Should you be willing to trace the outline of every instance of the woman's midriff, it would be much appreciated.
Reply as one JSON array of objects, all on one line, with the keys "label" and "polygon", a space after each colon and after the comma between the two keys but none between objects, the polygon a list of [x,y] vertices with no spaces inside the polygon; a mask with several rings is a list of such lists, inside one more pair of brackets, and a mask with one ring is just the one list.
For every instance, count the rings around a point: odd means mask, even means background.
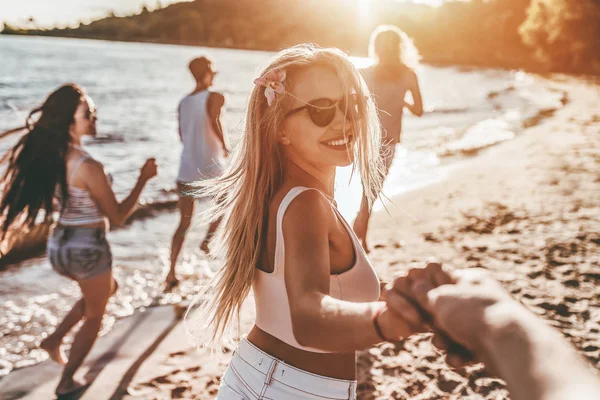
[{"label": "woman's midriff", "polygon": [[79,225],[63,225],[59,223],[57,223],[56,227],[67,228],[76,228],[97,229],[102,229],[106,231],[108,230],[108,224],[105,222],[96,222],[98,223],[94,223]]},{"label": "woman's midriff", "polygon": [[250,342],[263,351],[293,367],[315,374],[343,380],[356,380],[356,352],[344,353],[319,353],[311,352],[296,348],[263,331],[255,325],[247,336],[247,338]]}]

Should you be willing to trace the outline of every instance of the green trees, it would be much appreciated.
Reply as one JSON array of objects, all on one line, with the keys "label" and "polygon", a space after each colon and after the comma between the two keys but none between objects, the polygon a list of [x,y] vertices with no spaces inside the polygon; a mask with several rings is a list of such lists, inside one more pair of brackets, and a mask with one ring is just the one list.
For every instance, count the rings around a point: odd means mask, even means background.
[{"label": "green trees", "polygon": [[448,0],[441,6],[436,8],[414,3],[406,3],[393,0],[370,0],[368,12],[361,14],[356,0],[195,0],[190,2],[177,3],[150,11],[145,6],[141,14],[124,17],[112,15],[76,29],[42,31],[34,30],[25,31],[6,25],[3,33],[29,33],[41,35],[68,36],[122,40],[133,40],[272,50],[302,42],[313,42],[326,46],[336,46],[358,55],[366,53],[369,33],[378,25],[383,23],[397,25],[413,38],[425,61],[455,64],[577,72],[600,72],[600,0]]},{"label": "green trees", "polygon": [[546,64],[549,70],[559,70],[571,72],[600,72],[600,0],[533,0],[531,5],[527,12],[527,19],[520,28],[520,32],[526,45],[532,48],[537,58]]}]

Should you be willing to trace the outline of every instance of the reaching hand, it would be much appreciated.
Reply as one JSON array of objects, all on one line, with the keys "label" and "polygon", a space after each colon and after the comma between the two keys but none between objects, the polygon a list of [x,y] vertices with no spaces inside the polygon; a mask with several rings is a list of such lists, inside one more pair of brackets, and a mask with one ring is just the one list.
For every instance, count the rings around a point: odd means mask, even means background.
[{"label": "reaching hand", "polygon": [[407,275],[397,278],[392,289],[398,295],[411,299],[418,304],[422,311],[429,315],[430,321],[436,332],[433,342],[436,346],[448,352],[447,360],[449,364],[456,367],[461,366],[473,359],[473,352],[479,348],[487,330],[486,311],[491,307],[506,308],[510,311],[517,304],[498,282],[491,278],[487,272],[481,269],[471,269],[455,271],[451,273],[444,271],[439,264],[431,263],[425,268],[415,268],[410,270]]},{"label": "reaching hand", "polygon": [[142,179],[146,181],[156,176],[158,172],[156,162],[157,161],[153,158],[149,158],[141,169],[140,174],[140,179]]}]

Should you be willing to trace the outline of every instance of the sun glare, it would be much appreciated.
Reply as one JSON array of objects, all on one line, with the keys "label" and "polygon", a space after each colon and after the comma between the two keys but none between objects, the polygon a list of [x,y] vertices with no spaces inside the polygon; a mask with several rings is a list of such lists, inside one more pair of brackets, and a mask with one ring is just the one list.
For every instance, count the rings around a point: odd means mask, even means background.
[{"label": "sun glare", "polygon": [[361,30],[366,28],[370,20],[370,4],[371,0],[356,0],[357,8],[358,6],[359,16],[359,25],[361,26]]},{"label": "sun glare", "polygon": [[357,0],[360,14],[361,16],[366,17],[368,16],[370,7],[370,1],[372,0]]}]

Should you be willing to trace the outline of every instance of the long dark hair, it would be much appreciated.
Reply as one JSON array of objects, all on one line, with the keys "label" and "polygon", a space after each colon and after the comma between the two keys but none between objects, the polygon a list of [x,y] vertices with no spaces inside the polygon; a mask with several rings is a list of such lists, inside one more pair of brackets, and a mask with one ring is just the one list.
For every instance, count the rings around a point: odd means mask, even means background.
[{"label": "long dark hair", "polygon": [[[5,172],[0,182],[3,191],[0,203],[0,216],[4,218],[1,228],[2,237],[6,233],[12,224],[16,222],[30,226],[34,224],[40,210],[44,210],[46,216],[50,216],[54,209],[53,201],[58,186],[63,202],[68,198],[66,175],[66,154],[71,140],[69,129],[74,120],[74,114],[84,95],[83,90],[75,84],[66,84],[49,95],[43,105],[30,112],[24,128],[28,131],[2,159],[0,163],[7,164]],[[17,219],[23,212],[25,216],[24,220]]]}]

